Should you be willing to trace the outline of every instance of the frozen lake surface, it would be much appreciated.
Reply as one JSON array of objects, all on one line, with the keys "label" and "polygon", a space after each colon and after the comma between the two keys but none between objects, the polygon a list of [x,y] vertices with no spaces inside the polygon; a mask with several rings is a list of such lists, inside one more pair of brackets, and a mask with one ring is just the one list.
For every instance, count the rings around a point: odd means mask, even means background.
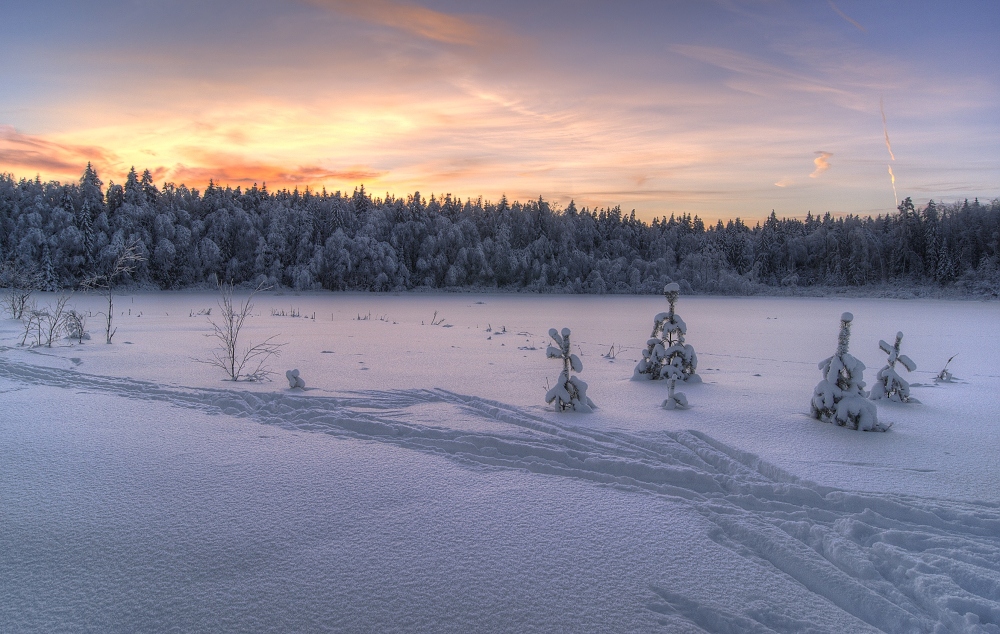
[{"label": "frozen lake surface", "polygon": [[[995,458],[1000,441],[1000,304],[915,300],[681,297],[677,310],[686,322],[704,384],[681,387],[693,406],[687,411],[663,411],[664,384],[629,380],[657,313],[667,309],[663,297],[484,295],[262,294],[244,335],[254,341],[274,334],[284,343],[274,382],[234,384],[206,363],[214,344],[204,310],[219,314],[214,292],[128,294],[117,299],[115,344],[103,344],[101,317],[90,317],[90,342],[26,350],[19,321],[0,320],[0,583],[0,631],[231,631],[1000,632],[1000,489]],[[908,379],[920,404],[878,404],[880,421],[894,423],[886,434],[856,432],[812,420],[808,408],[820,361],[835,352],[840,313],[854,313],[850,352],[866,363],[869,386],[885,360],[877,342],[904,331],[903,350],[919,367]],[[542,399],[561,367],[545,355],[550,327],[570,327],[596,413],[555,413]],[[955,383],[935,385],[931,379],[954,354]],[[282,374],[299,368],[308,389],[290,391]],[[75,307],[98,312],[101,298],[77,295]]]}]

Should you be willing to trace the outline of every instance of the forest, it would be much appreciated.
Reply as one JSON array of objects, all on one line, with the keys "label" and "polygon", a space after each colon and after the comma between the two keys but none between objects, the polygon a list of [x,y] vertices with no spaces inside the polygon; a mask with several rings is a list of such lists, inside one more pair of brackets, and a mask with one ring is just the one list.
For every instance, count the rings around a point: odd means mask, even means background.
[{"label": "forest", "polygon": [[430,196],[374,197],[361,188],[352,193],[220,187],[211,182],[204,191],[167,183],[157,188],[149,171],[129,173],[124,184],[104,183],[89,164],[78,183],[64,184],[0,175],[0,264],[8,278],[30,279],[42,290],[69,289],[106,272],[125,248],[135,249],[142,261],[122,282],[167,290],[215,284],[219,281],[299,289],[394,291],[418,288],[500,290],[575,293],[659,293],[668,282],[678,282],[683,291],[734,295],[793,291],[807,287],[938,285],[995,297],[1000,289],[1000,200],[937,204],[932,200],[919,209],[907,197],[894,213],[875,217],[807,215],[805,219],[778,219],[774,213],[752,227],[737,218],[711,225],[687,214],[645,222],[617,207],[599,209],[557,208],[540,198],[526,203]]}]

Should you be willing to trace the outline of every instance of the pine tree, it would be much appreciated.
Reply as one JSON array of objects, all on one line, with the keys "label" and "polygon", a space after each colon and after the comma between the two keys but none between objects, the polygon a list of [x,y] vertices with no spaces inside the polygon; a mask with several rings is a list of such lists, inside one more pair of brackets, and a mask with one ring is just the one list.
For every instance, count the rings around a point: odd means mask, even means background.
[{"label": "pine tree", "polygon": [[576,376],[571,376],[570,371],[581,372],[583,368],[582,362],[577,355],[571,353],[570,346],[570,336],[571,332],[569,328],[563,328],[560,334],[554,327],[549,330],[550,336],[559,347],[551,346],[547,347],[547,357],[561,359],[563,363],[563,368],[558,381],[546,394],[546,403],[555,403],[557,410],[564,411],[570,409],[581,412],[591,412],[595,405],[587,396],[587,384]]},{"label": "pine tree", "polygon": [[811,410],[813,417],[819,420],[863,431],[886,431],[889,427],[878,423],[876,406],[866,396],[863,378],[864,364],[848,353],[850,328],[853,316],[849,311],[841,315],[841,326],[836,353],[818,364],[824,378],[815,388],[811,403]]},{"label": "pine tree", "polygon": [[674,372],[666,368],[679,368],[680,376],[674,379],[697,384],[701,379],[696,373],[697,357],[692,346],[685,343],[686,324],[675,311],[675,304],[679,296],[680,286],[676,283],[669,283],[664,288],[664,295],[668,302],[669,308],[668,312],[658,314],[654,319],[654,327],[651,335],[647,342],[647,349],[642,352],[643,356],[634,370],[633,379],[645,379],[656,380],[669,378]]},{"label": "pine tree", "polygon": [[916,364],[906,356],[899,353],[903,332],[898,332],[893,346],[883,340],[879,340],[879,347],[888,355],[887,364],[879,372],[870,394],[871,400],[886,399],[897,402],[908,402],[915,399],[910,398],[909,384],[896,372],[895,367],[897,361],[909,372],[916,370]]}]

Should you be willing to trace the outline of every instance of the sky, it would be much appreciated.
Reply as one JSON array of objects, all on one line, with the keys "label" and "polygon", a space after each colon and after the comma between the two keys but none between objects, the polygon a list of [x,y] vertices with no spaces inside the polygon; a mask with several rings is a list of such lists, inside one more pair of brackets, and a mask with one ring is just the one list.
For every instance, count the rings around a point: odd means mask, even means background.
[{"label": "sky", "polygon": [[150,170],[157,182],[203,188],[211,180],[224,185],[352,191],[362,185],[373,195],[437,195],[525,201],[541,197],[553,204],[634,209],[641,219],[689,213],[708,220],[825,213],[884,214],[907,196],[918,202],[1000,197],[1000,3],[995,0],[665,0],[628,2],[437,0],[74,0],[1,1],[0,50],[0,173],[75,182],[91,161],[104,181],[122,182],[130,167]]}]

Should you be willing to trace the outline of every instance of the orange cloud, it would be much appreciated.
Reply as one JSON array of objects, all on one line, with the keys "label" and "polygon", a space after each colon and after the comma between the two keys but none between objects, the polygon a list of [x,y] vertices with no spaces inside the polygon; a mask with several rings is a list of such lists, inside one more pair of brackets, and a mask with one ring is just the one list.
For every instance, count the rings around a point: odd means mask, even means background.
[{"label": "orange cloud", "polygon": [[816,167],[814,171],[810,174],[810,178],[816,178],[821,174],[830,168],[830,164],[827,160],[834,155],[829,152],[821,151],[817,151],[818,156],[813,161]]},{"label": "orange cloud", "polygon": [[153,172],[160,178],[181,182],[196,184],[206,183],[211,179],[220,184],[233,184],[270,183],[277,187],[305,185],[317,186],[344,184],[356,184],[377,179],[386,173],[366,166],[353,166],[347,169],[334,170],[315,165],[303,165],[292,168],[259,161],[246,160],[237,156],[220,153],[204,153],[194,150],[187,153],[196,157],[201,165],[178,164]]},{"label": "orange cloud", "polygon": [[389,0],[306,0],[309,4],[349,15],[376,24],[393,28],[441,43],[466,46],[478,46],[491,37],[483,27],[465,19],[412,4],[396,2]]},{"label": "orange cloud", "polygon": [[30,135],[19,132],[12,126],[0,125],[0,170],[12,170],[16,168],[22,171],[35,172],[57,177],[78,176],[89,161],[100,168],[114,162],[114,154],[96,146],[58,143],[39,136]]}]

